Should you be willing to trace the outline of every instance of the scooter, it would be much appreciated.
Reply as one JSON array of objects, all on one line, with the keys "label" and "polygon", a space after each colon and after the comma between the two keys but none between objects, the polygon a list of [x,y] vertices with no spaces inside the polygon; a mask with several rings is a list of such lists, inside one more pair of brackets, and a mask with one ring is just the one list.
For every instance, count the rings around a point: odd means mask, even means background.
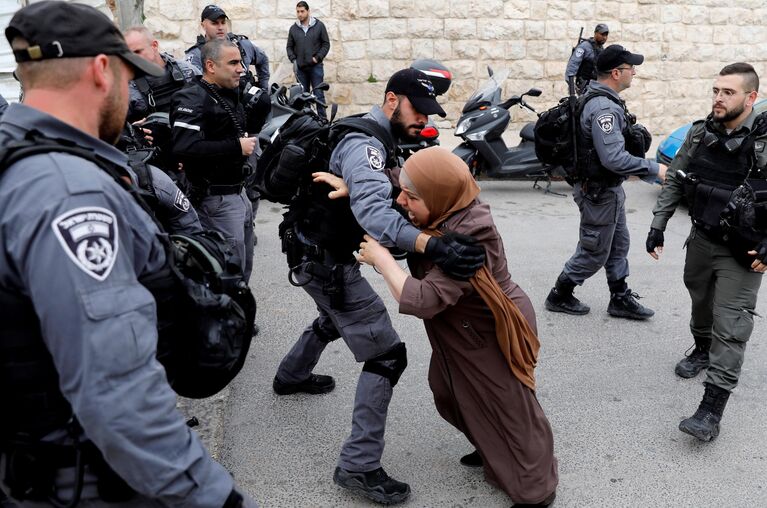
[{"label": "scooter", "polygon": [[524,96],[537,97],[543,93],[538,89],[532,88],[519,96],[513,96],[501,102],[502,85],[510,72],[504,71],[497,74],[488,66],[489,80],[470,97],[464,106],[454,134],[464,141],[452,151],[466,162],[475,179],[524,180],[534,180],[534,188],[540,188],[538,184],[539,180],[546,180],[545,193],[553,193],[550,189],[552,180],[563,180],[564,174],[562,169],[544,164],[537,159],[535,152],[534,122],[527,123],[521,130],[519,145],[508,148],[502,137],[510,121],[510,108],[517,105],[537,114],[534,108],[525,102]]}]

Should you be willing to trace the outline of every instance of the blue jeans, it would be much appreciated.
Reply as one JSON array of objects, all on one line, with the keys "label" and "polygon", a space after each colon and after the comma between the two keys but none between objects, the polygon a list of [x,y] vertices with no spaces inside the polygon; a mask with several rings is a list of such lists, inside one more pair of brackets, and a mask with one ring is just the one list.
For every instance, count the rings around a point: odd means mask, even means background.
[{"label": "blue jeans", "polygon": [[[324,71],[323,64],[320,63],[304,69],[299,68],[298,65],[294,65],[295,76],[306,92],[312,91],[317,98],[324,103],[325,101],[324,91],[315,89],[316,86],[323,82],[324,78]],[[319,115],[325,117],[326,115],[326,108],[317,105],[317,111]]]}]

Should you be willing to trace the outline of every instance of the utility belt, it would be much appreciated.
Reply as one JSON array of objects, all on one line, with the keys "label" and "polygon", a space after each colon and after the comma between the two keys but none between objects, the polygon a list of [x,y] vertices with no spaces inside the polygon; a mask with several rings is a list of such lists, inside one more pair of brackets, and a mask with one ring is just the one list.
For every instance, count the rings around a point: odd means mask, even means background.
[{"label": "utility belt", "polygon": [[198,206],[204,198],[209,196],[230,195],[240,194],[244,186],[243,182],[238,184],[224,185],[197,185],[193,184],[189,193],[189,198],[194,206]]},{"label": "utility belt", "polygon": [[[291,285],[298,287],[303,286],[315,278],[323,283],[323,294],[329,296],[331,308],[336,309],[343,308],[345,287],[344,278],[344,267],[354,260],[353,255],[340,256],[318,245],[302,239],[293,226],[280,229],[280,234],[282,242],[282,252],[286,254],[289,270],[288,278]],[[302,284],[295,280],[294,274],[301,267],[311,278]]]},{"label": "utility belt", "polygon": [[616,187],[622,184],[623,180],[622,178],[616,175],[615,177],[591,177],[581,181],[581,188],[585,196],[592,200],[597,199],[601,193],[608,188]]},{"label": "utility belt", "polygon": [[[4,444],[0,453],[5,462],[4,482],[10,490],[9,495],[18,500],[25,500],[50,503],[54,507],[73,507],[78,506],[84,485],[85,467],[96,476],[96,486],[99,499],[108,502],[124,502],[134,497],[137,493],[115,473],[104,460],[102,454],[91,441],[68,445],[40,442],[11,441]],[[74,468],[73,494],[71,499],[58,499],[55,487],[58,470]]]}]

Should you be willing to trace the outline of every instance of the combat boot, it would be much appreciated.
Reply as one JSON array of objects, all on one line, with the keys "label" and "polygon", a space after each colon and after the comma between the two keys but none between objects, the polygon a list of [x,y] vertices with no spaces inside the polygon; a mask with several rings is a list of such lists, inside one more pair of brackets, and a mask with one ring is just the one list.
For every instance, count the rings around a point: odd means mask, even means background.
[{"label": "combat boot", "polygon": [[288,383],[280,381],[275,375],[273,382],[273,389],[276,394],[281,395],[285,395],[294,394],[300,392],[311,394],[324,394],[333,390],[335,386],[335,382],[332,376],[312,374],[305,380],[298,383]]},{"label": "combat boot", "polygon": [[638,294],[633,292],[628,288],[624,293],[612,293],[607,311],[611,316],[637,320],[642,320],[650,318],[654,315],[654,311],[641,305],[636,299],[642,298]]},{"label": "combat boot", "polygon": [[334,482],[339,486],[362,495],[380,504],[388,505],[403,502],[410,494],[410,488],[408,484],[396,480],[392,478],[381,468],[368,472],[356,472],[348,471],[339,467],[336,467],[333,478]]},{"label": "combat boot", "polygon": [[709,364],[709,352],[711,344],[711,338],[695,337],[695,345],[693,351],[688,355],[677,363],[675,370],[676,375],[683,378],[692,378],[698,375],[704,369],[708,368]]},{"label": "combat boot", "polygon": [[679,430],[693,436],[702,441],[709,441],[715,438],[719,435],[721,418],[730,394],[728,391],[714,385],[706,383],[703,398],[697,410],[693,416],[681,421],[679,425]]},{"label": "combat boot", "polygon": [[545,308],[550,311],[555,312],[561,312],[573,315],[585,315],[590,311],[590,307],[584,304],[572,294],[576,284],[573,282],[562,272],[545,300]]},{"label": "combat boot", "polygon": [[476,450],[471,453],[463,456],[460,459],[460,463],[465,466],[470,467],[483,467],[483,460],[478,451]]}]

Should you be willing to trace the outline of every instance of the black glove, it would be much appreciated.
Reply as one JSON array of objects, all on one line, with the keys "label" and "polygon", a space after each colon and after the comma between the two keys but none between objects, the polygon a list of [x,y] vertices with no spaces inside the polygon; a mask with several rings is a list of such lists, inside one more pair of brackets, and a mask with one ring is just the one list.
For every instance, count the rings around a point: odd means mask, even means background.
[{"label": "black glove", "polygon": [[425,255],[441,268],[448,276],[461,280],[469,280],[485,263],[485,248],[477,244],[475,239],[470,236],[456,233],[448,233],[441,237],[431,237],[427,243],[425,250]]},{"label": "black glove", "polygon": [[762,239],[753,249],[756,253],[755,257],[757,261],[761,262],[763,264],[767,264],[767,239]]},{"label": "black glove", "polygon": [[664,244],[664,235],[663,231],[655,228],[651,228],[648,234],[646,242],[646,249],[648,253],[654,253],[656,247],[662,247]]}]

